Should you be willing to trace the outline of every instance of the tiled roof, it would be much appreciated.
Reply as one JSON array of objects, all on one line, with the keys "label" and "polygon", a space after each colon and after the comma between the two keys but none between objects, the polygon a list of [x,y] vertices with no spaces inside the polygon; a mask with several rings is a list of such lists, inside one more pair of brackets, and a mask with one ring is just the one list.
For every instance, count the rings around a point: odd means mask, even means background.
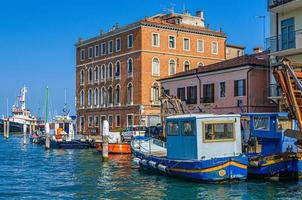
[{"label": "tiled roof", "polygon": [[200,74],[209,72],[222,70],[234,68],[244,66],[250,66],[248,65],[266,67],[268,66],[267,53],[265,52],[266,53],[261,53],[249,55],[245,55],[213,64],[196,68],[185,72],[181,72],[176,74],[172,76],[162,78],[160,81],[165,80],[188,76],[195,74]]}]

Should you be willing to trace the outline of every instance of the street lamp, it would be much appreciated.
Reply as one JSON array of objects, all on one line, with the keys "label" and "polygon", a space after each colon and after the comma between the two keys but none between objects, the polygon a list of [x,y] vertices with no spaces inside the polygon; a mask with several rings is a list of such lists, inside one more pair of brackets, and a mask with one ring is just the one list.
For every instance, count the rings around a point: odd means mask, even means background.
[{"label": "street lamp", "polygon": [[261,16],[257,16],[255,17],[263,20],[263,48],[265,49],[266,44],[265,39],[266,41],[266,33],[265,29],[266,25],[265,27],[265,21],[266,17],[263,15]]}]

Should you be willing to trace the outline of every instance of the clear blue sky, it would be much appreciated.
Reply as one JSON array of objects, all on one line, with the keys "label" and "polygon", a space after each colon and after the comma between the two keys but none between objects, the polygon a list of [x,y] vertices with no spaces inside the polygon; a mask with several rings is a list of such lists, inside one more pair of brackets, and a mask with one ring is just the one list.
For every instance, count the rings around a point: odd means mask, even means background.
[{"label": "clear blue sky", "polygon": [[117,22],[121,25],[127,24],[157,13],[164,12],[165,8],[171,7],[171,1],[175,6],[175,12],[181,12],[184,6],[192,15],[197,10],[204,10],[206,22],[213,28],[218,30],[221,26],[228,36],[228,43],[242,45],[247,47],[246,53],[250,53],[252,48],[263,44],[263,34],[262,21],[254,16],[261,15],[266,15],[266,28],[267,36],[269,30],[267,6],[267,0],[139,0],[66,0],[2,0],[0,6],[0,116],[6,113],[6,99],[8,98],[10,109],[15,100],[20,88],[25,84],[28,88],[28,106],[36,115],[39,105],[44,107],[45,87],[50,86],[50,108],[53,113],[56,109],[59,114],[64,106],[64,90],[67,89],[67,101],[74,111],[75,81],[75,49],[74,45],[79,37],[86,39],[98,34],[100,29],[106,31]]}]

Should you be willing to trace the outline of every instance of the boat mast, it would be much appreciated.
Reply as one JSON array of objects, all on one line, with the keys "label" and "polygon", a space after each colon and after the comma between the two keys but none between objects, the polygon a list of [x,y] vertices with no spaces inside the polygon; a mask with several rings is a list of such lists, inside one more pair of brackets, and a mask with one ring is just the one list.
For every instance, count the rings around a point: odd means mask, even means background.
[{"label": "boat mast", "polygon": [[46,88],[46,105],[45,118],[45,123],[49,122],[48,121],[48,85]]}]

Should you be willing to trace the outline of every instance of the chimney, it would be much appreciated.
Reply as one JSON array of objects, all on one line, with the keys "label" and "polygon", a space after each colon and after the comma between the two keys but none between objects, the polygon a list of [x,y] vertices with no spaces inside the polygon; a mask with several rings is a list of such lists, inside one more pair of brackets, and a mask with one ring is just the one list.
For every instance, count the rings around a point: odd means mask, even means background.
[{"label": "chimney", "polygon": [[204,17],[204,15],[203,11],[199,10],[197,11],[196,12],[196,17],[202,18],[203,20]]},{"label": "chimney", "polygon": [[257,47],[253,48],[254,55],[255,54],[257,54],[263,52],[263,51],[262,47]]}]

